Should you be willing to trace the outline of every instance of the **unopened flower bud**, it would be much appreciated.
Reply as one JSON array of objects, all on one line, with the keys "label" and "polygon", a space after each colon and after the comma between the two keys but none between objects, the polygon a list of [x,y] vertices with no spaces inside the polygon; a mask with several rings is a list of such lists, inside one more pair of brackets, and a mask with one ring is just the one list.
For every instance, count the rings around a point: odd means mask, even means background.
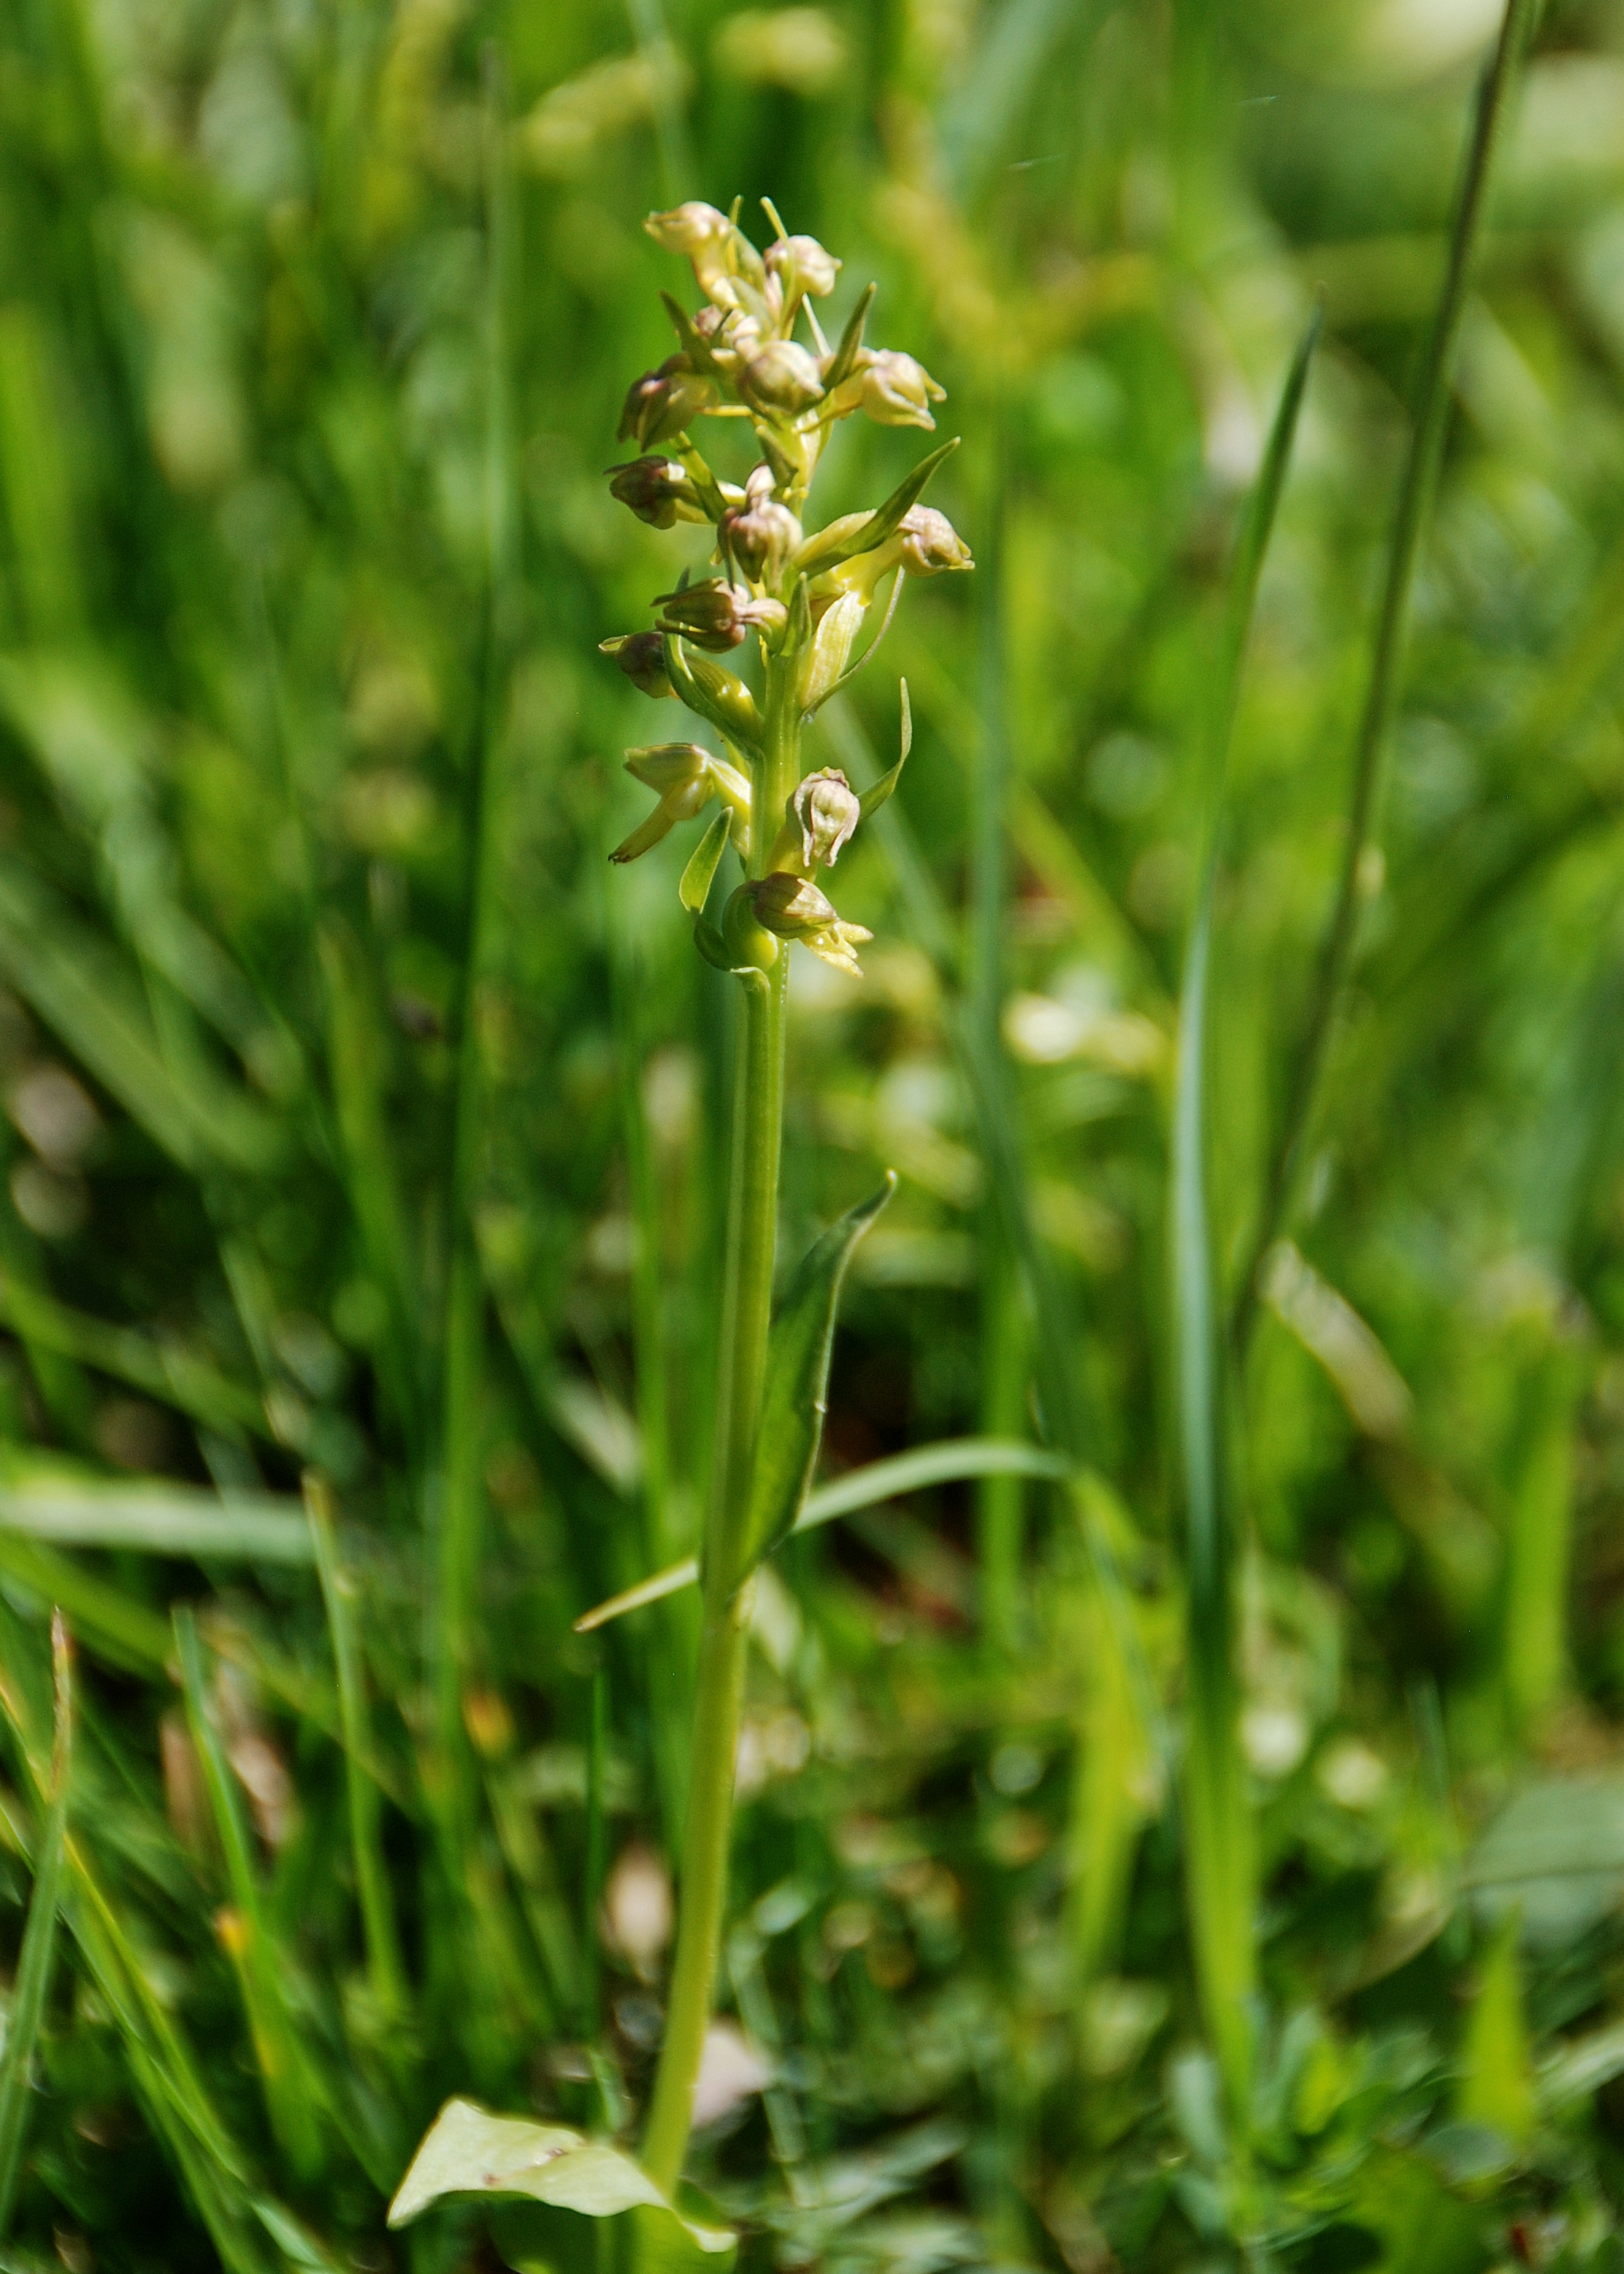
[{"label": "unopened flower bud", "polygon": [[756,581],[774,581],[786,558],[803,541],[801,523],[792,511],[774,497],[772,469],[759,465],[747,480],[744,503],[729,510],[722,518],[718,528],[724,546],[747,574]]},{"label": "unopened flower bud", "polygon": [[776,242],[767,249],[763,260],[768,274],[780,282],[786,305],[792,305],[804,296],[823,297],[832,292],[841,264],[816,238],[801,234]]},{"label": "unopened flower bud", "polygon": [[[974,563],[969,548],[944,515],[934,508],[918,505],[910,508],[891,536],[876,547],[858,554],[815,577],[811,591],[815,606],[831,594],[855,593],[866,603],[872,600],[876,588],[883,577],[899,566],[908,576],[929,576],[949,571],[973,569]],[[821,535],[826,538],[836,533],[838,525],[832,523]]]},{"label": "unopened flower bud", "polygon": [[842,771],[825,768],[805,778],[793,793],[791,802],[794,824],[799,825],[801,861],[808,871],[821,865],[835,866],[841,849],[850,841],[861,817],[861,802]]},{"label": "unopened flower bud", "polygon": [[914,426],[933,431],[936,424],[929,405],[944,400],[946,392],[913,357],[900,350],[880,350],[868,357],[861,373],[860,404],[864,412],[876,422],[887,426]]},{"label": "unopened flower bud", "polygon": [[617,440],[633,440],[643,448],[684,431],[693,418],[718,401],[718,387],[710,377],[694,372],[688,356],[679,352],[667,358],[656,371],[645,373],[628,389],[617,433]]},{"label": "unopened flower bud", "polygon": [[613,658],[627,677],[645,694],[655,698],[674,697],[675,693],[666,669],[663,639],[658,632],[647,631],[618,636],[600,643],[600,651]]},{"label": "unopened flower bud", "polygon": [[974,565],[971,550],[945,516],[935,508],[916,504],[905,516],[897,532],[902,565],[908,574],[923,576],[972,569]]},{"label": "unopened flower bud", "polygon": [[854,948],[874,936],[866,927],[843,922],[823,893],[807,878],[777,870],[763,878],[747,883],[739,889],[748,899],[756,919],[767,930],[780,937],[800,940],[823,960],[856,976],[862,975]]},{"label": "unopened flower bud", "polygon": [[685,255],[690,260],[699,288],[712,303],[723,308],[739,307],[760,292],[765,279],[760,256],[725,214],[701,201],[690,201],[673,209],[648,215],[644,229],[664,250]]},{"label": "unopened flower bud", "polygon": [[751,799],[750,786],[738,770],[698,745],[688,742],[635,749],[626,753],[626,770],[660,795],[657,808],[610,855],[612,862],[620,864],[638,857],[663,839],[676,824],[695,817],[713,797],[719,797],[735,817],[748,818]]},{"label": "unopened flower bud", "polygon": [[770,599],[758,599],[721,578],[710,578],[657,598],[661,630],[679,634],[697,646],[720,654],[741,644],[749,629],[772,632],[782,630],[788,618],[783,604]]},{"label": "unopened flower bud", "polygon": [[758,747],[763,727],[759,710],[750,689],[731,671],[698,651],[687,653],[683,660],[691,687],[688,691],[690,703],[733,742],[750,750]]},{"label": "unopened flower bud", "polygon": [[644,456],[625,465],[611,469],[610,493],[643,522],[659,529],[670,529],[678,519],[697,523],[707,519],[693,480],[680,463],[658,456]]},{"label": "unopened flower bud", "polygon": [[817,359],[799,343],[788,340],[770,340],[740,373],[740,390],[753,406],[765,412],[795,416],[820,399],[823,388]]}]

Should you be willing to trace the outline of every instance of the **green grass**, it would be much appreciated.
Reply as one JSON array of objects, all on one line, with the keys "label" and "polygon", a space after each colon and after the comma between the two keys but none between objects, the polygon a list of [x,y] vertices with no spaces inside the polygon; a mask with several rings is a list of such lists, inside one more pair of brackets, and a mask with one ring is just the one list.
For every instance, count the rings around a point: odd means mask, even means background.
[{"label": "green grass", "polygon": [[[696,2134],[688,2172],[756,2267],[1344,2270],[1612,2269],[1624,2197],[1624,24],[1608,0],[1550,0],[1506,108],[1470,261],[1457,216],[1492,11],[1042,0],[773,11],[23,0],[0,18],[0,2266],[173,2270],[590,2268],[631,2251],[618,2226],[454,2206],[388,2236],[385,2206],[445,2098],[638,2140],[658,2051],[699,1621],[688,1590],[576,1635],[588,1609],[695,1552],[709,1476],[733,1023],[674,891],[693,840],[607,869],[644,802],[619,766],[651,718],[596,643],[635,628],[687,554],[616,508],[602,480],[626,384],[670,349],[650,207],[762,196],[844,256],[834,328],[876,281],[870,337],[914,351],[947,388],[933,489],[981,565],[910,592],[878,661],[808,729],[808,750],[868,787],[895,760],[902,675],[916,736],[900,786],[842,862],[841,914],[875,930],[861,987],[796,959],[778,1254],[791,1261],[894,1166],[900,1188],[851,1265],[814,1514],[773,1556],[753,1629],[721,2003],[772,2074]],[[908,473],[919,440],[851,422],[827,458],[827,512],[873,508]],[[1282,482],[1267,437],[1318,289],[1325,312]],[[951,1471],[928,1449],[964,1435],[1026,1442],[1025,1465]],[[874,1504],[847,1472],[918,1450]]]}]

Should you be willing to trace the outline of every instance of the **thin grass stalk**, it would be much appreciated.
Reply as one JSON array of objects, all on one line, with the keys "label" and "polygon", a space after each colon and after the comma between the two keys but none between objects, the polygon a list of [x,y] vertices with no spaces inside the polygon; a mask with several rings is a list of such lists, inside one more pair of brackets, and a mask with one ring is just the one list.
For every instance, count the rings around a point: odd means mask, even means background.
[{"label": "thin grass stalk", "polygon": [[1526,1739],[1560,1698],[1568,1674],[1568,1613],[1573,1535],[1576,1407],[1589,1383],[1593,1365],[1584,1344],[1560,1318],[1549,1324],[1530,1322],[1519,1337],[1521,1393],[1511,1457],[1500,1642],[1500,1676],[1510,1732]]},{"label": "thin grass stalk", "polygon": [[188,1722],[224,1858],[232,1905],[217,1915],[216,1931],[238,1977],[270,2120],[279,2144],[301,2176],[312,2176],[326,2160],[318,2113],[287,2004],[280,1962],[266,1917],[250,1833],[226,1753],[209,1707],[202,1650],[190,1607],[174,1611],[175,1642]]},{"label": "thin grass stalk", "polygon": [[601,1963],[598,1916],[606,1871],[607,1823],[605,1807],[605,1783],[609,1722],[609,1684],[606,1668],[600,1663],[594,1672],[590,1686],[586,1770],[586,1864],[582,1894],[583,1999],[583,2029],[588,2047],[596,2047],[601,2029]]},{"label": "thin grass stalk", "polygon": [[[1020,1281],[1000,1224],[990,1222],[985,1230],[982,1285],[981,1427],[985,1435],[1001,1440],[1019,1437],[1027,1427],[1028,1337]],[[991,1472],[981,1479],[976,1491],[976,1532],[983,1638],[996,1650],[1011,1652],[1018,1643],[1021,1625],[1026,1479],[1015,1471]]]},{"label": "thin grass stalk", "polygon": [[371,1984],[381,2017],[396,2022],[406,2008],[407,1992],[392,1891],[382,1846],[380,1792],[364,1764],[372,1754],[365,1669],[351,1610],[352,1585],[340,1561],[328,1489],[325,1479],[311,1470],[304,1477],[304,1502],[312,1532],[335,1663],[342,1727],[352,1863]]},{"label": "thin grass stalk", "polygon": [[484,1373],[485,1296],[473,1217],[482,1103],[477,1017],[491,886],[493,747],[514,633],[516,531],[512,504],[510,412],[507,374],[512,222],[511,181],[506,144],[506,90],[500,58],[492,46],[484,52],[485,260],[483,354],[485,428],[484,498],[486,545],[485,612],[477,697],[464,783],[463,938],[455,1025],[455,1078],[447,1213],[450,1253],[441,1374],[441,1490],[434,1646],[438,1737],[452,1821],[462,1826],[475,1802],[462,1723],[462,1698],[468,1676],[484,1507],[479,1416]]},{"label": "thin grass stalk", "polygon": [[0,2242],[10,2229],[31,2102],[30,2074],[52,1974],[71,1769],[73,1709],[71,1649],[60,1609],[53,1611],[54,1728],[48,1808],[33,1858],[34,1885],[9,2007],[4,2055],[0,2057]]},{"label": "thin grass stalk", "polygon": [[[635,1407],[642,1459],[640,1483],[645,1559],[650,1570],[663,1569],[676,1551],[672,1519],[673,1454],[658,1187],[642,1082],[643,1051],[637,1007],[641,991],[639,963],[624,924],[612,907],[610,920],[611,976],[620,1078],[621,1121],[635,1242],[632,1277],[632,1332]],[[662,1814],[673,1847],[680,1841],[688,1762],[681,1724],[685,1687],[677,1662],[678,1629],[664,1617],[650,1635],[646,1658],[650,1725]]]},{"label": "thin grass stalk", "polygon": [[[980,755],[973,812],[965,1017],[983,1062],[990,1068],[1000,1060],[1009,868],[1007,819],[1009,759],[1003,624],[1004,455],[996,407],[994,431],[988,451],[977,598],[981,623],[978,704]],[[980,1227],[981,1428],[989,1436],[1019,1434],[1024,1418],[1026,1353],[1019,1278],[996,1198],[990,1193],[983,1203]],[[1013,1648],[1019,1622],[1024,1491],[1020,1479],[1005,1475],[983,1479],[976,1495],[982,1637],[998,1649]]]},{"label": "thin grass stalk", "polygon": [[1204,847],[1182,990],[1171,1156],[1171,1252],[1178,1423],[1186,1508],[1188,1734],[1184,1777],[1187,1900],[1197,1977],[1206,2022],[1237,2114],[1247,2105],[1252,2056],[1249,2006],[1255,1983],[1253,1856],[1244,1760],[1239,1739],[1236,1568],[1238,1543],[1228,1466],[1224,1377],[1208,1195],[1209,1133],[1207,1068],[1213,912],[1237,688],[1261,568],[1280,500],[1321,316],[1317,307],[1289,373],[1234,561],[1206,736],[1207,779]]},{"label": "thin grass stalk", "polygon": [[1442,287],[1427,341],[1386,564],[1370,673],[1356,742],[1350,815],[1335,900],[1318,964],[1278,1140],[1269,1165],[1260,1214],[1237,1296],[1233,1339],[1244,1352],[1257,1316],[1264,1263],[1289,1218],[1312,1136],[1326,1066],[1355,951],[1366,862],[1379,819],[1391,729],[1400,696],[1413,584],[1434,497],[1450,410],[1452,373],[1482,224],[1492,162],[1517,69],[1538,12],[1539,0],[1507,0],[1495,49],[1477,91],[1471,134],[1458,189]]},{"label": "thin grass stalk", "polygon": [[[691,2124],[692,2103],[721,1948],[750,1586],[730,1593],[743,1535],[771,1321],[784,1094],[784,1033],[788,957],[743,986],[730,1171],[714,1460],[702,1572],[702,1624],[680,1886],[680,1910],[665,2029],[643,2148],[643,2162],[658,2186],[669,2191],[680,2175]],[[763,754],[756,764],[748,873],[762,877],[800,772],[801,719],[796,688],[799,657],[768,658]]]}]

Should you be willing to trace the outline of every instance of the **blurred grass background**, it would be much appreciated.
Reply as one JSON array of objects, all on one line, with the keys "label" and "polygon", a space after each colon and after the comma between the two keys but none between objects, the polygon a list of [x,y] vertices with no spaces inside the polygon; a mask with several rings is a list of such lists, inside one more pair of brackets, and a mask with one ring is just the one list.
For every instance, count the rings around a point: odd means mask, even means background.
[{"label": "blurred grass background", "polygon": [[[1614,0],[1552,0],[1521,93],[1468,317],[1436,526],[1425,553],[1357,983],[1291,1239],[1274,1251],[1237,1406],[1244,1724],[1262,1871],[1256,2107],[1243,2135],[1201,2049],[1184,1925],[1170,1764],[1184,1683],[1166,1225],[1174,1005],[1199,854],[1207,688],[1228,556],[1277,391],[1317,284],[1327,305],[1243,690],[1215,908],[1214,1225],[1222,1266],[1246,1257],[1347,813],[1350,750],[1420,341],[1475,76],[1497,12],[1482,0],[884,0],[804,9],[468,5],[468,0],[15,0],[0,20],[0,1945],[17,1963],[34,1865],[52,1839],[50,1606],[79,1653],[61,1924],[36,2044],[4,2264],[136,2270],[589,2263],[594,2232],[557,2217],[494,2245],[466,2215],[386,2240],[381,2210],[425,2122],[453,2090],[611,2127],[631,2120],[658,2032],[692,1626],[685,1602],[573,1640],[570,1622],[691,1544],[707,1457],[725,983],[693,955],[673,888],[682,851],[610,875],[604,857],[643,804],[619,751],[665,726],[595,651],[641,627],[673,547],[613,506],[601,478],[626,385],[668,350],[651,205],[766,196],[846,260],[836,320],[871,275],[873,339],[918,354],[963,444],[936,497],[981,563],[909,596],[882,664],[823,717],[819,762],[889,764],[906,672],[919,739],[892,825],[843,865],[842,914],[874,927],[861,988],[800,960],[783,1253],[896,1165],[903,1186],[861,1254],[837,1351],[828,1465],[837,1472],[912,1442],[1044,1425],[1094,1472],[1078,1493],[1012,1480],[944,1489],[796,1541],[763,1587],[721,2039],[700,2166],[753,2265],[1259,2266],[1465,2274],[1482,2265],[1613,2268],[1624,2195],[1624,18]],[[915,456],[906,436],[838,429],[828,510],[882,496]],[[1023,1239],[1049,1302],[1034,1334],[1019,1291]],[[313,1532],[297,1498],[307,1466],[331,1480]]]}]

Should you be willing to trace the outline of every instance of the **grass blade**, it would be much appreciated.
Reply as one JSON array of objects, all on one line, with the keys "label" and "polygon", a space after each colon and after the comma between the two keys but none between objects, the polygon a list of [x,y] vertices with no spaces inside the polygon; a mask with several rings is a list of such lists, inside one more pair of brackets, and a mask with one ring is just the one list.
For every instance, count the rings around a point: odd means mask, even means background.
[{"label": "grass blade", "polygon": [[225,1434],[247,1430],[267,1439],[271,1434],[260,1402],[250,1389],[230,1382],[206,1362],[132,1329],[113,1327],[66,1306],[39,1288],[26,1284],[13,1269],[0,1269],[0,1321],[30,1346],[48,1351],[125,1383]]},{"label": "grass blade", "polygon": [[222,1941],[237,1973],[273,2129],[297,2171],[308,2176],[325,2160],[316,2108],[287,2010],[277,1958],[266,1920],[249,1830],[233,1776],[207,1698],[203,1653],[191,1609],[182,1606],[174,1613],[174,1631],[187,1719],[223,1852],[233,1905],[216,1920]]},{"label": "grass blade", "polygon": [[71,1646],[59,1609],[52,1619],[52,1651],[55,1681],[55,1719],[49,1808],[34,1859],[34,1886],[9,2011],[4,2053],[0,2059],[0,2240],[9,2230],[29,2107],[29,2074],[51,1976],[71,1780],[73,1713]]},{"label": "grass blade", "polygon": [[1280,499],[1321,318],[1317,308],[1290,366],[1231,571],[1228,607],[1207,731],[1209,776],[1205,849],[1185,963],[1172,1137],[1171,1239],[1177,1406],[1187,1523],[1189,1734],[1185,1768],[1186,1896],[1205,2017],[1235,2107],[1246,2105],[1251,2058],[1248,2002],[1254,1984],[1253,1872],[1244,1764],[1239,1743],[1237,1664],[1236,1525],[1227,1479],[1222,1364],[1208,1205],[1206,1060],[1213,904],[1237,692],[1260,571]]},{"label": "grass blade", "polygon": [[75,1476],[48,1464],[7,1465],[0,1475],[0,1530],[60,1545],[99,1547],[179,1556],[303,1565],[312,1561],[311,1535],[289,1498],[266,1494],[244,1494],[224,1501],[214,1494],[160,1478],[125,1484]]},{"label": "grass blade", "polygon": [[378,1788],[362,1764],[372,1750],[365,1671],[351,1610],[355,1585],[341,1563],[326,1480],[309,1471],[304,1479],[305,1511],[316,1559],[333,1650],[342,1722],[351,1850],[372,1986],[382,2014],[395,2018],[408,2003],[392,1892],[380,1837]]},{"label": "grass blade", "polygon": [[1538,13],[1538,0],[1507,0],[1496,49],[1478,90],[1472,132],[1455,202],[1446,271],[1424,358],[1417,403],[1389,545],[1370,672],[1356,745],[1350,814],[1337,893],[1320,955],[1287,1103],[1236,1306],[1236,1342],[1244,1349],[1257,1315],[1263,1261],[1287,1219],[1309,1141],[1337,1013],[1353,959],[1365,858],[1378,822],[1390,731],[1399,697],[1412,585],[1436,487],[1449,412],[1451,380],[1498,135],[1524,49]]}]

